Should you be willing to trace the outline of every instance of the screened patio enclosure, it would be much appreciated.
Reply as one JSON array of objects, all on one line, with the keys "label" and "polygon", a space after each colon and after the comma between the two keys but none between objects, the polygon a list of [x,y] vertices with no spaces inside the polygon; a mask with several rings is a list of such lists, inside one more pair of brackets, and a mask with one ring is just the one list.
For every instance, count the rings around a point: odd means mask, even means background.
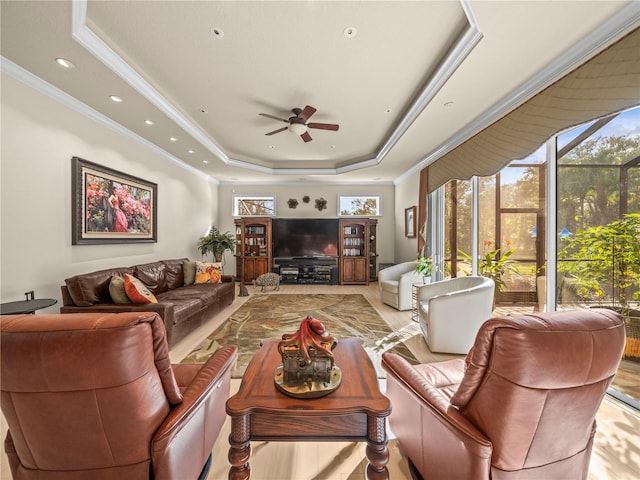
[{"label": "screened patio enclosure", "polygon": [[[640,106],[577,126],[553,137],[527,158],[514,161],[494,175],[462,180],[452,180],[429,195],[430,238],[425,248],[440,262],[440,277],[451,277],[479,273],[497,279],[496,305],[502,310],[510,306],[517,310],[526,306],[530,311],[575,308],[607,307],[623,312],[627,326],[627,348],[615,386],[637,403],[640,398],[640,224]],[[441,231],[441,240],[434,234]]]}]

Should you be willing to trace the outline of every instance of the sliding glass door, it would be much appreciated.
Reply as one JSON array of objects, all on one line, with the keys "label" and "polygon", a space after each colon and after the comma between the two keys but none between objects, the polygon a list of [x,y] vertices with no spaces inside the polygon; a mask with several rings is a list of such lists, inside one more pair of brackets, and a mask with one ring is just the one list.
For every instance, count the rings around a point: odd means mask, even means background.
[{"label": "sliding glass door", "polygon": [[630,397],[634,402],[640,400],[640,107],[624,112],[615,114],[576,128],[557,137],[557,285],[556,294],[558,308],[591,307],[611,308],[623,314],[626,323],[627,341],[624,357],[613,385],[621,397]]},{"label": "sliding glass door", "polygon": [[[444,275],[449,278],[472,273],[474,232],[477,239],[477,271],[490,277],[501,264],[503,269],[498,277],[496,302],[498,314],[519,313],[556,309],[604,307],[619,311],[626,320],[627,344],[618,374],[613,384],[614,393],[637,408],[640,404],[640,107],[576,127],[555,137],[527,158],[514,161],[495,175],[477,178],[472,181],[453,180],[431,196],[443,196],[444,238],[433,238],[432,243],[443,242],[438,248],[444,252]],[[474,198],[477,198],[477,218],[474,217]],[[553,217],[547,220],[546,211]],[[545,305],[547,297],[551,305]]]}]

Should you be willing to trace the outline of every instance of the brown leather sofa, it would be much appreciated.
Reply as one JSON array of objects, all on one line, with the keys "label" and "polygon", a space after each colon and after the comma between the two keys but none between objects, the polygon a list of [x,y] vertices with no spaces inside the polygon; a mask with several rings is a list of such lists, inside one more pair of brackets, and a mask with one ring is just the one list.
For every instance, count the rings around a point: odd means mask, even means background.
[{"label": "brown leather sofa", "polygon": [[382,364],[387,373],[387,393],[393,409],[389,419],[391,429],[398,439],[401,449],[424,479],[528,479],[586,479],[596,427],[595,415],[619,365],[625,342],[624,324],[620,315],[608,310],[595,309],[557,312],[490,319],[480,328],[473,347],[466,358],[413,366],[395,354],[383,353]]},{"label": "brown leather sofa", "polygon": [[0,317],[0,401],[9,429],[4,443],[13,479],[74,480],[150,479],[158,480],[195,479],[208,470],[212,448],[225,419],[225,403],[229,395],[231,369],[237,358],[236,346],[223,346],[203,364],[171,365],[162,319],[155,313],[139,312],[135,313],[107,314],[22,315]]},{"label": "brown leather sofa", "polygon": [[[60,313],[84,313],[95,312],[114,313],[132,311],[140,312],[144,311],[158,313],[164,322],[169,346],[174,346],[176,342],[211,318],[221,310],[232,303],[235,298],[235,284],[233,276],[222,276],[222,282],[191,285],[184,285],[183,263],[189,260],[184,259],[163,260],[145,264],[103,270],[74,276],[65,280],[65,285],[61,286],[63,305],[60,309]],[[114,303],[109,291],[110,278],[115,275],[122,277],[128,273],[141,280],[156,297],[159,303],[141,304],[130,304]]]}]

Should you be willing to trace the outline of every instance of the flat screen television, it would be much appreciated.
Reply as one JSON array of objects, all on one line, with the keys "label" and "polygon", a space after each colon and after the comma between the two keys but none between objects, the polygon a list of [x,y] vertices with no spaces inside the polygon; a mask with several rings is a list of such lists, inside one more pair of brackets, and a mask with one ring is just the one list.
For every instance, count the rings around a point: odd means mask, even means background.
[{"label": "flat screen television", "polygon": [[338,256],[338,238],[339,219],[272,219],[272,233],[273,257],[307,257]]}]

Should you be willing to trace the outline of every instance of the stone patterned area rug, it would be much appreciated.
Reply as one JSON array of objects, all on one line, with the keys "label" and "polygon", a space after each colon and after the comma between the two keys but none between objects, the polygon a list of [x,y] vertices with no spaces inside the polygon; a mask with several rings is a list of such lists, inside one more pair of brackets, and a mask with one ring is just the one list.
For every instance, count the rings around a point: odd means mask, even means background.
[{"label": "stone patterned area rug", "polygon": [[261,340],[265,338],[281,338],[283,333],[293,333],[297,331],[302,320],[306,315],[310,315],[323,323],[330,334],[339,338],[355,337],[364,339],[364,347],[376,368],[379,378],[385,378],[385,373],[381,366],[381,353],[390,350],[403,356],[412,363],[416,363],[416,359],[403,342],[419,333],[418,324],[412,324],[394,333],[363,295],[356,294],[257,294],[248,300],[184,359],[182,363],[200,362],[205,360],[220,346],[234,344],[238,346],[239,357],[232,373],[232,378],[241,378],[250,360],[259,348]]}]

